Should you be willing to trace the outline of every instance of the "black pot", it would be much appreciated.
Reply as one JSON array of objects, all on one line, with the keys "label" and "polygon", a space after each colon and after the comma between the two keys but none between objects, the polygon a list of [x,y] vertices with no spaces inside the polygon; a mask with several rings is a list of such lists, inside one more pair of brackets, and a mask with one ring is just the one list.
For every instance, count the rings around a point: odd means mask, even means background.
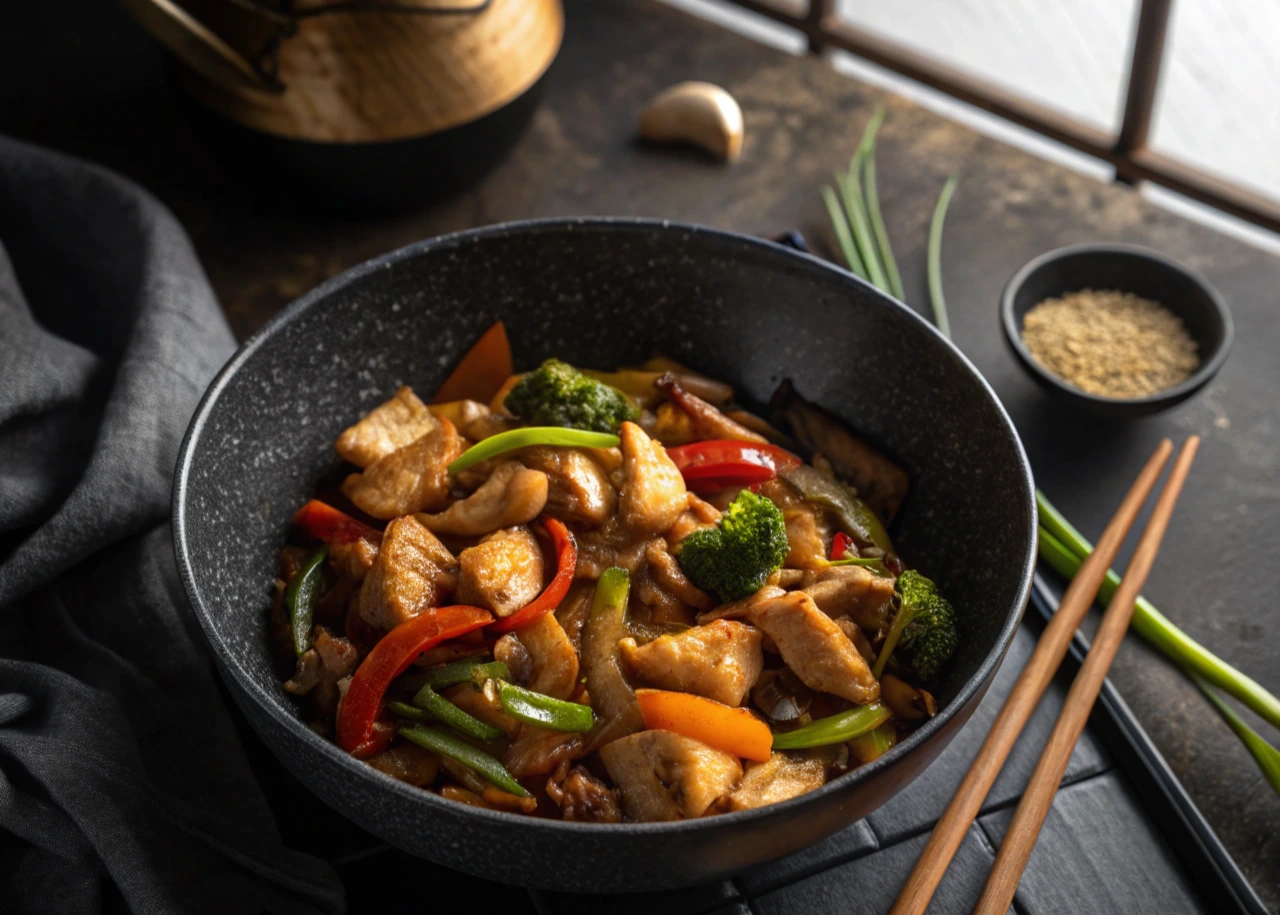
[{"label": "black pot", "polygon": [[[978,705],[1021,618],[1034,567],[1036,518],[1031,473],[1015,430],[990,388],[959,351],[916,314],[841,269],[772,243],[709,229],[651,221],[588,219],[518,223],[459,233],[401,249],[339,275],[290,306],[244,344],[206,393],[183,443],[175,485],[174,539],[184,582],[222,674],[252,725],[289,769],[343,815],[411,853],[490,879],[557,890],[602,892],[666,888],[722,877],[796,851],[852,824],[908,785],[940,753]],[[602,826],[533,819],[463,806],[395,781],[350,757],[305,727],[271,668],[265,611],[291,514],[338,465],[331,443],[340,431],[404,382],[430,393],[475,338],[497,318],[506,321],[519,369],[553,355],[584,366],[608,367],[662,353],[734,384],[742,399],[762,405],[783,376],[903,462],[914,483],[893,530],[905,558],[938,580],[957,608],[961,642],[935,717],[881,758],[804,796],[766,808],[690,821]]]}]

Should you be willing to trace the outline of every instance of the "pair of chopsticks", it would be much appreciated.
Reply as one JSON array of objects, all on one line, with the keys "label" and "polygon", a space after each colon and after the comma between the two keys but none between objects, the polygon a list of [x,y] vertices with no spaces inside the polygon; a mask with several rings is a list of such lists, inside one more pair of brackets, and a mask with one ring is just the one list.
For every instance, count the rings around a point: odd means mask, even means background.
[{"label": "pair of chopsticks", "polygon": [[[1086,561],[1080,567],[951,802],[936,826],[889,915],[922,915],[1016,741],[1063,660],[1074,633],[1095,600],[1099,587],[1171,454],[1173,444],[1165,438],[1148,461]],[[975,910],[975,915],[1005,915],[1079,737],[1130,622],[1136,600],[1148,576],[1200,441],[1193,435],[1184,443],[1121,583],[1105,613],[1091,647],[1069,691],[1061,713],[1013,817]]]}]

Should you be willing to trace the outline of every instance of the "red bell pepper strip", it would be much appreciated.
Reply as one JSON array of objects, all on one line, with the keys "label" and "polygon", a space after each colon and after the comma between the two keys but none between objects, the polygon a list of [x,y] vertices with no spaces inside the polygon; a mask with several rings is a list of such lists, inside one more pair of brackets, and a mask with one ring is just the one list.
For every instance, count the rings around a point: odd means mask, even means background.
[{"label": "red bell pepper strip", "polygon": [[434,647],[444,640],[462,635],[491,623],[493,618],[489,612],[476,607],[459,605],[437,608],[427,608],[418,616],[394,628],[378,641],[357,669],[342,703],[337,722],[338,745],[348,752],[364,751],[375,738],[375,724],[387,688],[421,653]]},{"label": "red bell pepper strip", "polygon": [[564,524],[557,519],[548,517],[543,522],[552,539],[556,555],[557,566],[555,574],[542,593],[526,606],[507,617],[499,620],[488,628],[490,632],[506,632],[526,626],[557,608],[566,595],[575,576],[577,560],[577,549],[574,537]]},{"label": "red bell pepper strip", "polygon": [[381,542],[382,532],[318,500],[312,499],[302,506],[293,517],[293,523],[309,536],[331,545],[349,543],[364,538],[376,544]]},{"label": "red bell pepper strip", "polygon": [[844,559],[850,547],[854,545],[853,539],[848,535],[842,531],[837,531],[834,536],[830,553],[829,560],[834,561]]},{"label": "red bell pepper strip", "polygon": [[802,462],[800,458],[780,447],[766,443],[757,443],[732,440],[708,440],[666,449],[668,454],[681,472],[687,486],[695,492],[703,493],[734,486],[748,486],[772,479],[780,471],[799,466]]}]

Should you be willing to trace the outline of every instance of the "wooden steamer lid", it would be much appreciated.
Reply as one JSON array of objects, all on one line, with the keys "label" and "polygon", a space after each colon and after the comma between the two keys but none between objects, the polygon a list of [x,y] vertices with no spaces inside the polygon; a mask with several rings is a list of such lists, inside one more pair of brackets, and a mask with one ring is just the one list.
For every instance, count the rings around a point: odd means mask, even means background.
[{"label": "wooden steamer lid", "polygon": [[[560,0],[493,0],[472,7],[468,0],[422,0],[392,4],[370,1],[348,11],[316,12],[334,0],[296,0],[292,7],[295,32],[279,39],[272,54],[279,91],[240,81],[209,78],[207,68],[181,67],[181,83],[196,100],[225,118],[252,129],[301,140],[348,143],[375,142],[424,136],[474,121],[514,100],[533,85],[557,56],[565,24]],[[240,50],[263,40],[263,29],[229,3],[208,3],[207,26]]]}]

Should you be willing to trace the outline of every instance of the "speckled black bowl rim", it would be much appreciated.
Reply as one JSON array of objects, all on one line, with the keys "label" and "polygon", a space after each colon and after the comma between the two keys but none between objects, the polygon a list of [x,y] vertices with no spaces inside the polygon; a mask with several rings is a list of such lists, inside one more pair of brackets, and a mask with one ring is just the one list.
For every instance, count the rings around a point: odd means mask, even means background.
[{"label": "speckled black bowl rim", "polygon": [[[990,386],[963,353],[918,314],[857,277],[818,258],[769,241],[703,226],[652,219],[621,217],[573,217],[517,221],[454,233],[415,243],[364,262],[328,280],[290,304],[250,337],[216,376],[197,408],[180,449],[173,491],[173,535],[176,558],[184,588],[223,673],[234,678],[246,694],[263,707],[312,752],[326,755],[346,768],[353,778],[366,780],[408,802],[457,813],[460,805],[387,776],[348,754],[307,727],[299,718],[281,713],[221,637],[219,625],[194,582],[186,516],[186,490],[201,433],[225,386],[263,343],[289,324],[305,319],[307,311],[345,285],[430,250],[457,248],[475,240],[519,234],[604,230],[624,228],[712,237],[759,252],[765,259],[789,259],[838,285],[871,291],[887,307],[905,310],[925,333],[936,335],[988,394],[1012,442],[1024,483],[1022,497],[1030,531],[1035,529],[1036,508],[1031,467],[1011,419]],[[656,823],[592,824],[531,817],[467,806],[465,814],[495,826],[521,824],[533,839],[567,833],[596,834],[602,831],[635,835],[659,835],[701,831],[710,827],[784,817],[824,803],[827,799],[892,766],[926,742],[981,691],[1003,659],[1028,603],[1036,559],[1035,540],[1028,541],[1016,594],[1004,624],[986,658],[941,712],[881,757],[806,794],[768,806],[706,818]]]},{"label": "speckled black bowl rim", "polygon": [[[1158,252],[1141,246],[1115,243],[1087,243],[1058,248],[1037,256],[1020,268],[1007,283],[1001,297],[1001,324],[1007,340],[1025,369],[1062,394],[1103,409],[1110,408],[1120,411],[1127,407],[1137,411],[1144,408],[1152,412],[1177,404],[1206,384],[1221,368],[1230,353],[1234,340],[1234,323],[1225,301],[1203,276],[1186,266]],[[1069,256],[1111,254],[1157,263],[1182,277],[1186,283],[1198,287],[1213,305],[1223,325],[1223,337],[1217,349],[1187,380],[1175,386],[1143,398],[1110,398],[1089,393],[1073,385],[1041,366],[1024,343],[1014,311],[1017,294],[1029,277],[1043,266]]]}]

